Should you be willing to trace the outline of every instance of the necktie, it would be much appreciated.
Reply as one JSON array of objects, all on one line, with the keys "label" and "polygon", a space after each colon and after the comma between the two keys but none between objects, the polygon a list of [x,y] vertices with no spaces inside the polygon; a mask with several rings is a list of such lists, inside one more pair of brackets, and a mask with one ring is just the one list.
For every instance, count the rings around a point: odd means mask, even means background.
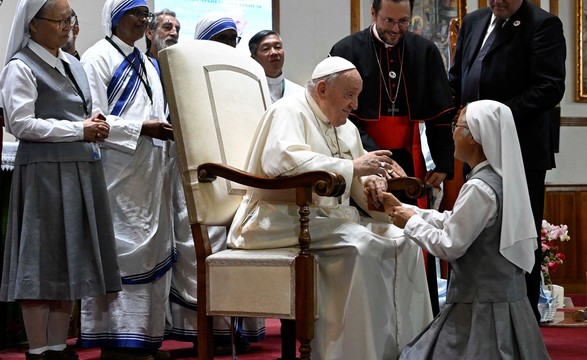
[{"label": "necktie", "polygon": [[73,84],[78,94],[77,95],[81,98],[86,116],[89,116],[90,114],[88,107],[86,103],[84,95],[75,78],[70,68],[68,63],[62,60],[64,67],[67,76]]},{"label": "necktie", "polygon": [[463,78],[464,82],[462,89],[462,98],[464,104],[474,101],[479,100],[479,83],[483,60],[490,48],[499,31],[500,31],[505,20],[501,19],[496,19],[494,28],[479,51],[476,58],[467,73],[466,77]]}]

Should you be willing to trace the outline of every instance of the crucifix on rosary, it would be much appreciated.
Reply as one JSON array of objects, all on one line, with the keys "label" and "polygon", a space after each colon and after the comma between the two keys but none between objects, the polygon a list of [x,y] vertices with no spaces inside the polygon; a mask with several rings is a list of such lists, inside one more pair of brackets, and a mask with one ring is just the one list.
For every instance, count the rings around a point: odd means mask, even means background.
[{"label": "crucifix on rosary", "polygon": [[395,113],[400,111],[398,110],[400,109],[396,109],[395,103],[396,103],[400,88],[401,81],[401,77],[398,77],[398,74],[394,71],[389,71],[389,77],[392,81],[396,79],[397,77],[397,84],[395,93],[392,99],[392,95],[389,91],[384,81],[385,90],[390,103],[390,105],[388,105],[388,112],[391,116],[395,116]]},{"label": "crucifix on rosary", "polygon": [[388,113],[392,115],[393,116],[395,112],[399,112],[399,109],[396,109],[395,105],[395,101],[390,105],[392,106],[388,106]]}]

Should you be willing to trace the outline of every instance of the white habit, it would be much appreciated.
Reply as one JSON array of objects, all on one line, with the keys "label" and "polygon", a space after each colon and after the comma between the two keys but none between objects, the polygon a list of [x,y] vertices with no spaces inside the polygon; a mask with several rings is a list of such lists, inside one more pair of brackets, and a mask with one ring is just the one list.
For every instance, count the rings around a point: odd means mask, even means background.
[{"label": "white habit", "polygon": [[[311,248],[319,259],[318,300],[319,317],[315,324],[315,338],[312,344],[312,357],[316,359],[364,359],[371,360],[396,359],[400,349],[431,321],[432,316],[421,250],[413,243],[405,239],[402,230],[387,223],[377,222],[361,216],[356,208],[349,205],[351,193],[362,194],[362,185],[358,179],[353,180],[352,159],[364,154],[358,130],[350,121],[334,130],[310,94],[306,93],[285,98],[272,105],[263,117],[257,137],[254,141],[248,171],[254,174],[273,177],[295,174],[312,170],[327,170],[343,174],[347,183],[347,188],[339,203],[337,198],[315,197],[310,216]],[[236,215],[228,236],[228,247],[254,249],[297,246],[298,208],[295,204],[293,193],[254,191],[245,197]],[[364,202],[360,196],[356,200]]]},{"label": "white habit", "polygon": [[[123,291],[117,294],[87,299],[82,302],[82,315],[81,343],[85,346],[102,346],[158,348],[163,338],[171,277],[171,268],[173,261],[173,239],[171,215],[168,144],[140,134],[142,123],[152,118],[166,121],[162,86],[156,69],[146,57],[141,55],[145,66],[147,82],[152,90],[152,103],[142,82],[136,95],[120,116],[111,115],[116,99],[109,104],[107,93],[108,85],[125,57],[111,44],[103,38],[84,53],[82,63],[89,79],[95,109],[99,109],[107,118],[110,127],[110,135],[101,147],[105,174],[114,224],[119,263],[123,282]],[[111,40],[128,56],[134,49],[115,36]]]}]

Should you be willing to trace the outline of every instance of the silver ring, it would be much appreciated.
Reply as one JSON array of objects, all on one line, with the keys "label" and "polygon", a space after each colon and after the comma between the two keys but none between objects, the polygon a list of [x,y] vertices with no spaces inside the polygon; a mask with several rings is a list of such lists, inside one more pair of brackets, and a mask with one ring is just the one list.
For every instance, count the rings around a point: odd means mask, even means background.
[{"label": "silver ring", "polygon": [[380,167],[383,168],[385,167],[385,162],[380,162]]}]

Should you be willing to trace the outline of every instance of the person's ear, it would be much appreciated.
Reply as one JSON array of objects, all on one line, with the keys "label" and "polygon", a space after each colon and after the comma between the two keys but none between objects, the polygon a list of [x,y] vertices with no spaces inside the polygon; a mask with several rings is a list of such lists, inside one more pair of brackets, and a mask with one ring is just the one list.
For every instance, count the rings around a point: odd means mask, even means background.
[{"label": "person's ear", "polygon": [[374,10],[373,6],[371,6],[370,11],[371,12],[372,22],[375,22],[376,21],[376,17],[375,8]]},{"label": "person's ear", "polygon": [[36,33],[38,32],[38,28],[34,19],[32,19],[29,23],[29,33],[31,34]]},{"label": "person's ear", "polygon": [[145,36],[151,41],[153,41],[154,36],[150,27],[148,25],[146,29]]},{"label": "person's ear", "polygon": [[317,83],[316,88],[316,90],[319,96],[323,98],[324,97],[326,96],[327,86],[328,88],[326,81],[322,80],[321,80]]},{"label": "person's ear", "polygon": [[72,33],[74,37],[74,39],[78,39],[77,38],[79,34],[80,29],[79,25],[75,25],[72,29]]}]

